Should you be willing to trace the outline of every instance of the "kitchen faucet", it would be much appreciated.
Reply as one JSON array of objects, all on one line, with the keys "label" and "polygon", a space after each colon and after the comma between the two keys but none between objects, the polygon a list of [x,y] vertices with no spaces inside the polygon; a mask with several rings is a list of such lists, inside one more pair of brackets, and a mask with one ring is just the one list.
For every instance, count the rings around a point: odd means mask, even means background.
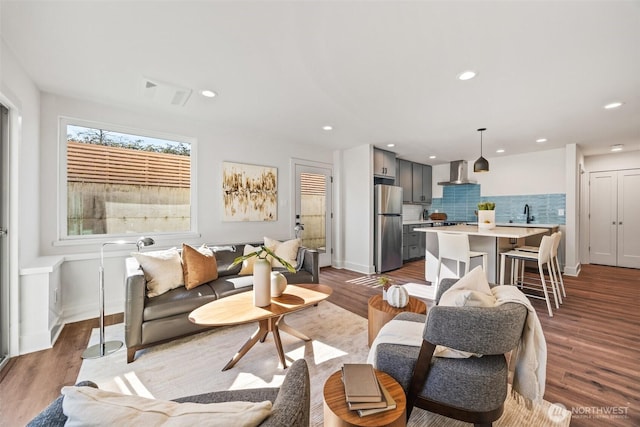
[{"label": "kitchen faucet", "polygon": [[523,213],[526,214],[526,223],[529,224],[534,219],[533,216],[530,215],[530,206],[527,204],[525,204]]}]

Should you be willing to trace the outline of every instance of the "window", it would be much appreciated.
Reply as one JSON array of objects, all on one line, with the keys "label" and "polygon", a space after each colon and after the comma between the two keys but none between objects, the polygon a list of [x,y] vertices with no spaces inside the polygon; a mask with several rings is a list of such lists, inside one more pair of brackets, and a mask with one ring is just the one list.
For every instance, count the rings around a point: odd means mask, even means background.
[{"label": "window", "polygon": [[66,199],[62,237],[72,239],[88,236],[122,235],[132,233],[182,233],[192,231],[191,197],[192,143],[186,138],[162,138],[130,133],[108,126],[62,118],[64,176],[61,182]]}]

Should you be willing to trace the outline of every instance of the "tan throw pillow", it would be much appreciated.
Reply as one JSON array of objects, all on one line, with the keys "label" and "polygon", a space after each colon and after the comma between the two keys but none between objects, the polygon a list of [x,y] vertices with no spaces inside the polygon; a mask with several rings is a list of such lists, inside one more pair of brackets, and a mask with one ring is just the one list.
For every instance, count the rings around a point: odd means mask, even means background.
[{"label": "tan throw pillow", "polygon": [[205,245],[197,249],[183,243],[182,250],[182,260],[184,276],[184,281],[186,289],[192,289],[198,286],[218,278],[217,262],[213,251]]},{"label": "tan throw pillow", "polygon": [[118,426],[160,426],[257,426],[270,415],[272,406],[271,401],[253,402],[223,402],[204,404],[187,402],[183,403],[145,398],[140,396],[123,394],[106,391],[90,387],[66,386],[62,388],[63,400],[63,412],[68,418],[65,425],[72,427],[93,425]]},{"label": "tan throw pillow", "polygon": [[[297,258],[298,250],[301,244],[301,239],[294,239],[282,242],[268,237],[264,237],[264,242],[265,246],[274,252],[278,256],[293,266],[293,268],[297,268]],[[279,261],[272,257],[267,257],[271,260],[272,267],[284,267]]]},{"label": "tan throw pillow", "polygon": [[184,285],[183,273],[181,259],[180,255],[177,248],[172,248],[165,251],[159,251],[143,253],[135,252],[131,254],[136,258],[142,269],[147,283],[147,297],[154,297],[162,294],[170,290]]},{"label": "tan throw pillow", "polygon": [[[239,275],[248,275],[253,274],[253,268],[256,257],[252,257],[243,261],[241,271],[240,269]],[[243,255],[247,255],[258,250],[260,247],[254,247],[250,245],[245,245],[244,248]]]}]

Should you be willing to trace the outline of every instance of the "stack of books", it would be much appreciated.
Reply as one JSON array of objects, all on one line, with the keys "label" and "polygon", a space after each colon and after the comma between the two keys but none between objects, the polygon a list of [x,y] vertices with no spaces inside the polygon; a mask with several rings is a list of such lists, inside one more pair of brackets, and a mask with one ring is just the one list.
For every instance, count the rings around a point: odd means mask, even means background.
[{"label": "stack of books", "polygon": [[382,412],[396,408],[396,403],[389,392],[377,379],[373,366],[370,364],[344,364],[342,370],[342,379],[344,384],[347,403],[350,410],[357,411],[358,415],[362,417]]}]

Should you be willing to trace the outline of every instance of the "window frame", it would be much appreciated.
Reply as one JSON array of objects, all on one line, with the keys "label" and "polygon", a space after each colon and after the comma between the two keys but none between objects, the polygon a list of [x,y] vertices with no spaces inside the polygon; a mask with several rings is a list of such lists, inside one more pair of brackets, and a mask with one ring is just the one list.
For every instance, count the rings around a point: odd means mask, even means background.
[{"label": "window frame", "polygon": [[[180,135],[118,125],[109,123],[64,116],[60,116],[58,122],[58,172],[57,199],[58,203],[57,240],[53,245],[60,246],[83,244],[92,244],[119,239],[137,237],[143,234],[156,238],[163,239],[191,238],[199,237],[197,215],[197,185],[195,177],[197,176],[197,138]],[[68,235],[67,217],[68,213],[67,186],[67,125],[72,125],[140,136],[168,140],[190,144],[190,229],[185,231],[152,232],[154,233],[140,232],[89,235]]]}]

